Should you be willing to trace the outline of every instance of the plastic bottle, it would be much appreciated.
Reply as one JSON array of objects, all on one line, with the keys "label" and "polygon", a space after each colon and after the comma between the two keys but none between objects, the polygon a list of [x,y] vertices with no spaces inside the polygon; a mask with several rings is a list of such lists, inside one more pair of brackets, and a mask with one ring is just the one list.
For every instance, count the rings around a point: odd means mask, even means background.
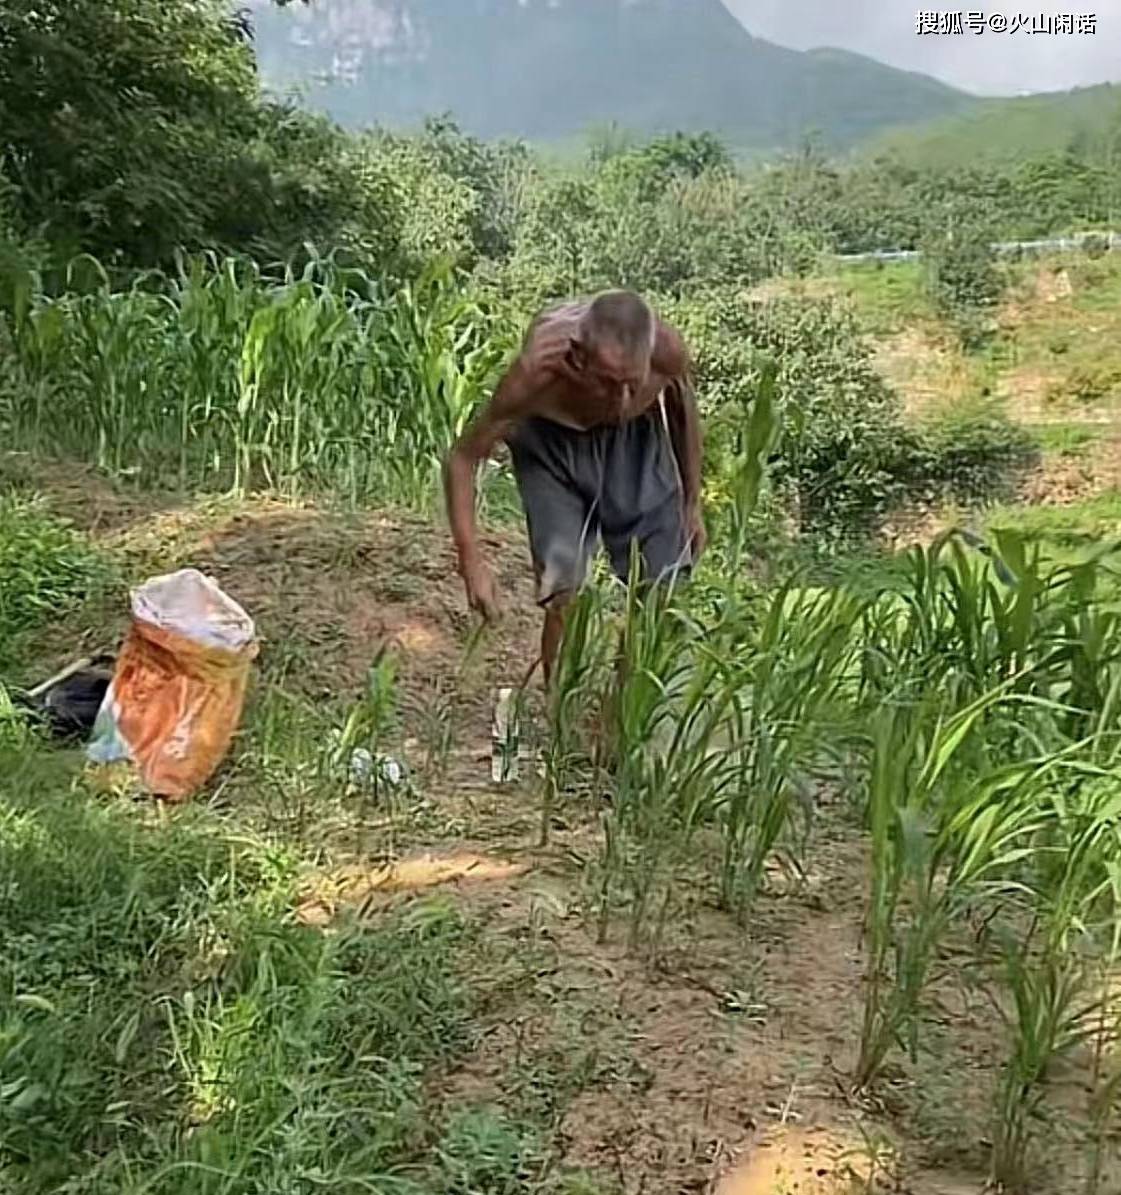
[{"label": "plastic bottle", "polygon": [[519,737],[516,711],[514,707],[513,690],[509,688],[500,688],[498,692],[492,735],[492,781],[497,784],[508,783],[517,780],[519,771]]}]

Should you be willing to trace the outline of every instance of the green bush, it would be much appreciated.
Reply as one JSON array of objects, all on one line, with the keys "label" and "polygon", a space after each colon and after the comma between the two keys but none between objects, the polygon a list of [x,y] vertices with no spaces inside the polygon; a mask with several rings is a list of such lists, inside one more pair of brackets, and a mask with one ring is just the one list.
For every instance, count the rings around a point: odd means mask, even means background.
[{"label": "green bush", "polygon": [[973,500],[999,493],[1017,475],[1030,465],[1038,453],[1038,445],[1028,430],[1010,420],[999,405],[989,398],[956,403],[942,408],[920,428],[920,443],[925,460],[923,472],[932,484],[957,498]]},{"label": "green bush", "polygon": [[990,229],[982,225],[957,222],[951,230],[930,235],[924,245],[924,258],[927,270],[928,289],[934,307],[954,328],[967,348],[977,347],[984,340],[987,330],[986,314],[996,305],[1004,289],[1004,280],[996,263],[992,245],[993,235]]},{"label": "green bush", "polygon": [[678,296],[715,286],[750,284],[793,264],[802,269],[812,258],[807,242],[769,212],[762,196],[729,167],[718,143],[681,137],[664,139],[597,158],[585,171],[542,175],[527,186],[507,271],[508,289],[536,300],[618,286]]},{"label": "green bush", "polygon": [[353,140],[328,121],[263,100],[246,28],[220,0],[128,0],[49,0],[30,6],[20,0],[0,0],[0,169],[19,181],[14,213],[27,228],[42,229],[63,262],[81,250],[128,268],[168,265],[179,248],[248,251],[266,260],[292,253],[307,240],[364,250],[368,264],[385,265],[399,211],[384,173],[370,173],[352,150]]},{"label": "green bush", "polygon": [[13,649],[16,636],[48,621],[62,617],[104,582],[107,572],[105,563],[82,537],[65,523],[51,516],[41,503],[11,496],[0,496],[0,661]]},{"label": "green bush", "polygon": [[831,299],[783,299],[760,301],[724,292],[664,305],[667,314],[682,330],[694,354],[706,421],[710,471],[718,480],[730,466],[729,449],[753,399],[765,360],[774,361],[783,432],[769,471],[775,499],[789,513],[799,531],[838,540],[864,535],[904,492],[910,475],[922,468],[922,453],[903,421],[901,403],[874,366],[868,346],[850,309]]}]

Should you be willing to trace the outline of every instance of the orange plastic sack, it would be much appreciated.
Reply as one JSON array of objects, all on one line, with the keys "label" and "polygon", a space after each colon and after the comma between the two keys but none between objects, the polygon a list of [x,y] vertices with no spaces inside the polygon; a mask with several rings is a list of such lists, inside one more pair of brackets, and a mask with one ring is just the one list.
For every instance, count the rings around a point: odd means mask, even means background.
[{"label": "orange plastic sack", "polygon": [[241,719],[250,667],[258,649],[252,619],[208,578],[193,569],[152,580],[132,594],[133,619],[96,722],[87,755],[96,764],[130,760],[146,790],[171,801],[183,801],[209,780],[224,758]]}]

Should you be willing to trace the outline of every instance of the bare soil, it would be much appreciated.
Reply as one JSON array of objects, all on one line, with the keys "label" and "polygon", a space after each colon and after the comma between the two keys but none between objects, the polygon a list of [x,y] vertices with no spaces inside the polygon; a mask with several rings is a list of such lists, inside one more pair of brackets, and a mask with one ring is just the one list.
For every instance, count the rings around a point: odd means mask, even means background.
[{"label": "bare soil", "polygon": [[961,351],[926,327],[911,327],[882,340],[876,345],[875,364],[888,382],[901,394],[906,415],[919,420],[937,408],[977,394],[976,369]]}]

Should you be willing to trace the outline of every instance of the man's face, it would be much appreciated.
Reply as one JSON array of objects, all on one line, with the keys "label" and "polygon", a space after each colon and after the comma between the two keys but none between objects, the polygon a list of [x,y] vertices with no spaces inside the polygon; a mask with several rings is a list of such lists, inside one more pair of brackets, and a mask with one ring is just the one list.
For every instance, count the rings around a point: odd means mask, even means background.
[{"label": "man's face", "polygon": [[575,360],[582,380],[588,392],[602,407],[607,418],[620,418],[632,409],[650,376],[650,359],[648,353],[634,354],[615,344],[605,343],[586,347],[576,345]]}]

